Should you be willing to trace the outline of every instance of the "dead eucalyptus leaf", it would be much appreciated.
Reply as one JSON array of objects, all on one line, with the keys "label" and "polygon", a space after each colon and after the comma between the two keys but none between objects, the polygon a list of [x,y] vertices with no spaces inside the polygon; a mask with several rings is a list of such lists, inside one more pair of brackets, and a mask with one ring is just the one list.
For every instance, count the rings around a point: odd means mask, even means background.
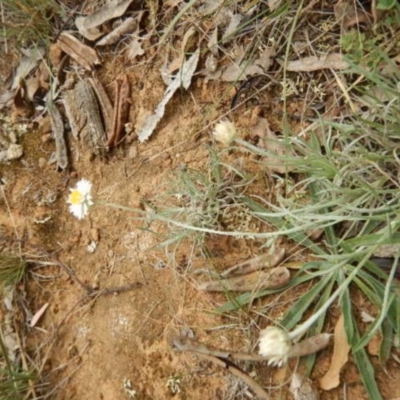
[{"label": "dead eucalyptus leaf", "polygon": [[275,49],[272,47],[268,47],[261,53],[260,57],[251,62],[248,60],[244,60],[239,56],[229,65],[225,68],[222,74],[221,79],[225,81],[232,82],[244,80],[251,76],[263,74],[268,71],[272,64],[275,53]]},{"label": "dead eucalyptus leaf", "polygon": [[6,90],[0,93],[0,110],[11,105],[15,95],[16,91],[17,90]]},{"label": "dead eucalyptus leaf", "polygon": [[200,54],[200,49],[198,48],[194,54],[183,64],[181,69],[177,73],[165,92],[163,98],[157,107],[154,114],[147,117],[139,132],[138,137],[139,141],[142,142],[146,141],[151,135],[164,114],[166,105],[172,97],[176,90],[181,86],[187,90],[190,86],[193,74],[196,70]]},{"label": "dead eucalyptus leaf", "polygon": [[291,380],[290,387],[290,391],[292,392],[294,400],[319,400],[319,393],[317,389],[313,384],[313,382],[308,378],[298,373],[294,373]]},{"label": "dead eucalyptus leaf", "polygon": [[283,140],[279,138],[270,130],[268,120],[264,118],[259,118],[252,130],[252,136],[258,136],[259,140],[258,147],[259,147],[268,151],[269,155],[263,159],[268,168],[273,171],[282,174],[288,172],[293,171],[295,167],[289,166],[287,161],[288,152],[290,155],[290,150],[287,149]]},{"label": "dead eucalyptus leaf", "polygon": [[125,19],[121,24],[108,34],[95,44],[98,46],[102,46],[111,45],[117,43],[125,35],[134,32],[137,28],[138,23],[136,19],[131,17]]},{"label": "dead eucalyptus leaf", "polygon": [[282,0],[268,0],[267,3],[270,10],[270,12],[272,12],[276,10],[280,5],[282,2]]},{"label": "dead eucalyptus leaf", "polygon": [[43,60],[44,55],[45,51],[41,48],[30,48],[28,49],[23,49],[23,53],[24,55],[21,60],[15,72],[11,89],[16,89],[19,85],[21,79],[25,79],[33,70],[33,69],[37,67],[40,60]]},{"label": "dead eucalyptus leaf", "polygon": [[254,271],[264,269],[269,269],[274,267],[280,263],[283,259],[286,253],[285,249],[284,248],[276,250],[271,254],[265,254],[239,264],[232,267],[222,273],[221,276],[225,278],[233,277],[234,276],[247,274]]},{"label": "dead eucalyptus leaf", "polygon": [[84,44],[71,34],[67,32],[62,32],[59,37],[57,43],[60,48],[67,54],[71,57],[79,64],[87,70],[90,71],[94,65],[100,65],[101,63],[96,51],[92,48]]},{"label": "dead eucalyptus leaf", "polygon": [[172,73],[179,69],[182,65],[185,59],[185,49],[188,42],[191,37],[196,33],[196,29],[194,27],[190,27],[185,33],[181,44],[181,51],[177,58],[175,59],[169,64],[168,69],[169,72]]},{"label": "dead eucalyptus leaf", "polygon": [[218,54],[218,26],[216,26],[213,31],[211,35],[207,44],[208,49],[211,51],[214,56],[217,56]]},{"label": "dead eucalyptus leaf", "polygon": [[115,89],[115,99],[113,121],[112,130],[107,142],[108,147],[117,145],[120,142],[123,129],[128,119],[129,109],[130,86],[127,74],[125,75],[121,82],[117,81]]},{"label": "dead eucalyptus leaf", "polygon": [[77,28],[79,33],[85,38],[90,41],[94,41],[96,40],[104,34],[103,30],[97,27],[90,28],[86,28],[85,23],[87,17],[77,17],[75,20],[75,24]]},{"label": "dead eucalyptus leaf", "polygon": [[226,29],[222,36],[221,43],[225,43],[233,39],[236,32],[243,18],[244,17],[240,14],[236,14],[229,10],[227,10],[230,20],[229,24]]},{"label": "dead eucalyptus leaf", "polygon": [[99,27],[104,23],[112,19],[120,17],[124,15],[133,0],[126,0],[116,4],[115,2],[111,2],[102,7],[93,13],[87,16],[80,20],[80,25],[89,31]]},{"label": "dead eucalyptus leaf", "polygon": [[350,1],[340,1],[335,4],[334,9],[335,19],[341,22],[342,28],[350,28],[354,26],[357,26],[361,23],[366,23],[371,22],[371,18],[362,6],[358,6],[357,2]]},{"label": "dead eucalyptus leaf", "polygon": [[343,59],[343,55],[339,53],[333,53],[328,55],[319,57],[315,56],[306,57],[295,61],[289,61],[287,64],[287,70],[295,72],[307,72],[314,71],[322,69],[328,69],[341,70],[349,68],[349,64]]},{"label": "dead eucalyptus leaf", "polygon": [[324,390],[330,390],[336,387],[340,384],[340,373],[343,367],[348,360],[348,354],[350,350],[350,346],[348,342],[346,332],[344,326],[344,318],[343,313],[337,322],[334,333],[334,347],[333,354],[331,362],[329,369],[325,375],[320,379],[320,387]]},{"label": "dead eucalyptus leaf", "polygon": [[281,287],[288,283],[290,276],[289,269],[282,267],[277,267],[267,271],[258,271],[250,274],[224,279],[217,280],[203,283],[198,286],[198,290],[209,291],[215,291],[219,292],[228,291],[232,291],[245,292],[262,290],[269,288],[269,289]]}]

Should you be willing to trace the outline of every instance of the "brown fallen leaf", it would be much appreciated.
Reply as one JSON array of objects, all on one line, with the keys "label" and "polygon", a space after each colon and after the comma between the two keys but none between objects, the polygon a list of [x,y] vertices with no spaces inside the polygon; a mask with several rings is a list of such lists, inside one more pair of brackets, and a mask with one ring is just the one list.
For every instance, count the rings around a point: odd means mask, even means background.
[{"label": "brown fallen leaf", "polygon": [[271,254],[265,254],[234,266],[223,272],[221,276],[225,278],[241,275],[247,274],[254,271],[264,269],[269,269],[274,267],[280,263],[283,259],[286,253],[285,249],[282,248],[277,250]]},{"label": "brown fallen leaf", "polygon": [[249,274],[225,279],[221,279],[204,283],[199,285],[197,289],[205,291],[216,291],[221,292],[230,290],[231,291],[245,292],[261,290],[269,288],[269,289],[281,287],[288,283],[290,276],[289,269],[282,267],[277,267],[267,271],[259,271]]},{"label": "brown fallen leaf", "polygon": [[89,40],[95,40],[100,37],[104,33],[98,28],[107,21],[123,16],[133,0],[126,0],[116,4],[115,2],[111,2],[102,7],[93,13],[85,17],[78,17],[75,22],[80,34]]},{"label": "brown fallen leaf", "polygon": [[366,23],[371,22],[371,18],[363,7],[358,5],[357,2],[349,1],[340,1],[335,4],[334,9],[335,19],[341,22],[342,27],[346,29],[354,26],[355,25],[357,26],[362,23]]},{"label": "brown fallen leaf", "polygon": [[322,69],[326,69],[341,70],[349,68],[349,64],[343,59],[343,55],[338,53],[333,53],[325,56],[318,57],[316,56],[312,56],[293,61],[289,61],[287,64],[287,70],[295,72],[307,72],[314,71]]},{"label": "brown fallen leaf", "polygon": [[333,354],[331,362],[329,369],[325,375],[320,379],[320,387],[324,390],[330,390],[336,387],[340,384],[340,373],[343,367],[346,363],[348,359],[348,354],[350,350],[350,346],[348,342],[347,337],[344,326],[344,317],[342,313],[340,317],[337,322],[334,333],[334,347]]},{"label": "brown fallen leaf", "polygon": [[112,130],[107,141],[107,146],[110,147],[117,145],[120,142],[123,129],[128,119],[129,114],[130,96],[130,84],[127,75],[124,75],[122,82],[116,81],[115,92],[115,99]]},{"label": "brown fallen leaf", "polygon": [[59,47],[79,64],[87,70],[90,71],[94,65],[100,65],[101,63],[96,51],[92,48],[84,44],[71,34],[67,32],[62,32],[59,37],[57,43]]},{"label": "brown fallen leaf", "polygon": [[252,129],[251,135],[260,137],[259,138],[258,148],[259,147],[268,151],[269,155],[263,158],[264,164],[271,170],[281,174],[295,170],[293,166],[289,165],[288,158],[288,154],[290,157],[290,149],[288,149],[283,140],[279,138],[270,130],[268,120],[264,118],[259,117],[256,123]]},{"label": "brown fallen leaf", "polygon": [[272,47],[266,47],[260,55],[260,57],[251,62],[239,56],[229,65],[225,68],[220,79],[230,82],[246,80],[248,77],[263,74],[265,74],[271,66],[273,62],[273,58],[275,55],[275,49]]}]

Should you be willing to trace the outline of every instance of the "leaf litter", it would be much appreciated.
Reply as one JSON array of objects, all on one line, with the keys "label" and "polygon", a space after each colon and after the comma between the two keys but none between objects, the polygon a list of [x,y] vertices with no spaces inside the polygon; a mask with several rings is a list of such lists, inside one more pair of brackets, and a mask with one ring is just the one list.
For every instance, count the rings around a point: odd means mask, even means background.
[{"label": "leaf litter", "polygon": [[[265,47],[256,59],[249,58],[236,42],[235,33],[238,28],[247,18],[246,13],[239,13],[225,10],[225,22],[213,28],[208,45],[211,55],[207,54],[206,69],[206,77],[216,73],[213,79],[221,79],[226,82],[233,82],[267,72],[275,60],[275,48],[271,46]],[[76,18],[76,23],[82,36],[93,42],[93,46],[105,46],[120,42],[123,36],[127,36],[129,44],[125,49],[125,55],[132,60],[145,53],[143,42],[151,38],[151,34],[141,36],[136,18],[118,19],[125,14],[132,1],[114,2],[86,17],[81,18],[80,23]],[[180,68],[176,75],[169,79],[164,95],[153,116],[148,118],[139,133],[139,141],[143,142],[148,140],[163,117],[167,104],[181,85],[187,90],[197,69],[200,56],[200,48],[186,62],[183,53],[169,65],[170,72]],[[273,172],[281,173],[288,172],[287,168],[276,167],[277,162],[286,149],[278,136],[269,128],[270,120],[264,115],[257,123],[251,135],[260,137],[257,146],[269,149],[273,156],[270,165]],[[323,69],[346,69],[348,66],[338,53],[325,56],[311,56],[288,62],[288,71],[297,72],[311,72]],[[81,41],[75,42],[69,38],[62,44],[64,51],[72,57],[76,63],[91,72],[101,63],[96,51]],[[121,102],[116,94],[113,106],[104,88],[95,91],[104,116],[114,115],[114,121],[111,126],[117,127],[118,133],[124,118],[119,118],[120,122],[115,122],[116,115],[126,114],[129,102]],[[227,60],[219,59],[220,49],[224,46],[233,46],[222,50],[229,55],[233,48],[239,49],[239,55],[230,58],[233,64],[227,66]],[[54,112],[54,104],[48,104],[48,112],[57,127],[62,125],[61,114]],[[31,81],[27,80],[27,92],[34,93],[38,84],[38,76]],[[219,1],[201,2],[201,7],[207,5],[215,10],[222,5]],[[267,1],[271,12],[281,5],[281,1]],[[181,7],[181,1],[168,1],[168,7]],[[116,133],[110,127],[110,123],[105,122],[107,134]],[[58,164],[60,168],[64,163],[65,156],[58,156]],[[304,385],[297,382],[302,380],[297,376],[296,391],[303,391],[298,388]],[[345,24],[348,28],[356,23],[352,21]],[[87,48],[93,51],[87,60]],[[63,31],[62,36],[67,37],[71,34]],[[95,88],[93,81],[89,79],[91,86]],[[219,284],[231,284],[220,280]],[[5,95],[5,104],[10,99]],[[306,46],[302,46],[301,52],[305,51]],[[33,94],[26,97],[32,100]],[[97,145],[105,144],[104,140]],[[250,262],[243,265],[254,265]],[[314,397],[303,397],[308,400]],[[117,139],[112,141],[114,143],[120,141]],[[222,277],[227,280],[232,277]],[[125,110],[120,112],[121,106]]]},{"label": "leaf litter", "polygon": [[200,53],[199,47],[183,64],[180,70],[176,74],[165,91],[164,96],[160,103],[158,105],[153,115],[147,117],[138,133],[138,140],[141,142],[145,142],[151,136],[164,114],[166,106],[174,94],[181,86],[187,90],[190,86],[193,75],[195,73],[199,59]]}]

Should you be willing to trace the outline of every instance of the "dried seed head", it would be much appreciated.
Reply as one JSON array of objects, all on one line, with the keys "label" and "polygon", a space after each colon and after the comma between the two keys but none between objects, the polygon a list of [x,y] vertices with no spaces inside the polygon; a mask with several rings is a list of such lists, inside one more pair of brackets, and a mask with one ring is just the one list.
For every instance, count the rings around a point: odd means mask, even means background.
[{"label": "dried seed head", "polygon": [[228,120],[223,120],[216,125],[214,129],[213,135],[216,141],[227,147],[228,146],[234,141],[237,136],[237,133],[235,125],[230,121]]},{"label": "dried seed head", "polygon": [[260,332],[259,343],[259,354],[262,356],[267,358],[269,365],[280,366],[284,365],[287,361],[291,347],[292,347],[290,338],[287,332],[280,328],[276,327],[270,327],[265,329]]}]

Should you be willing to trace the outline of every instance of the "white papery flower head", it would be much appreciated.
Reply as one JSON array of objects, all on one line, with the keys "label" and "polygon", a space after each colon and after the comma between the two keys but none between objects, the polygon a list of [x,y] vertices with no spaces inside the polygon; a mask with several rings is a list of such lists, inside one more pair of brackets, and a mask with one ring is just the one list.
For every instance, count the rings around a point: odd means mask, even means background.
[{"label": "white papery flower head", "polygon": [[79,219],[83,219],[88,213],[89,209],[93,204],[91,193],[92,183],[85,179],[81,179],[81,180],[77,182],[76,187],[70,190],[71,193],[69,194],[67,202],[69,204],[69,209],[72,214]]},{"label": "white papery flower head", "polygon": [[230,121],[228,120],[223,120],[217,124],[214,129],[213,134],[215,140],[219,142],[225,146],[229,146],[234,140],[237,136],[237,133],[235,125]]},{"label": "white papery flower head", "polygon": [[292,346],[290,338],[288,333],[282,329],[277,327],[269,327],[261,331],[260,330],[259,345],[259,354],[264,357],[268,358],[268,365],[279,366],[279,367],[283,365],[287,362],[290,350]]}]

